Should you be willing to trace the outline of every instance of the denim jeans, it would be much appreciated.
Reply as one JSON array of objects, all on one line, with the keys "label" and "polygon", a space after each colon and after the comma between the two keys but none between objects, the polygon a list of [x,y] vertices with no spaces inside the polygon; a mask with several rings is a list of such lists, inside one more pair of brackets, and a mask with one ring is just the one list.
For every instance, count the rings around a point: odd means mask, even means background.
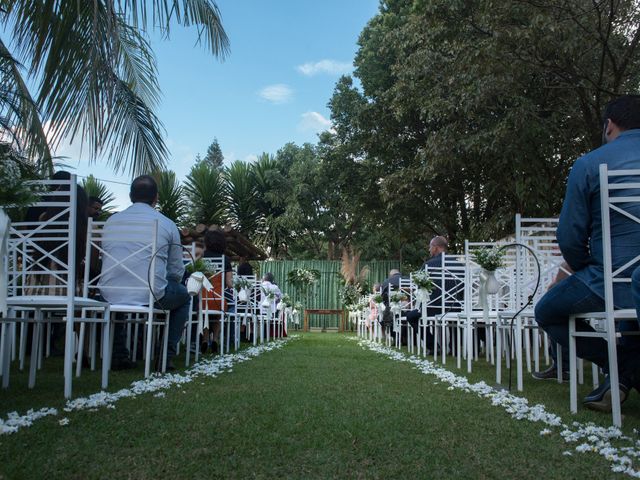
[{"label": "denim jeans", "polygon": [[[548,334],[552,341],[561,345],[563,351],[568,355],[569,343],[569,332],[568,323],[570,314],[598,311],[604,310],[605,306],[604,299],[595,294],[580,280],[574,276],[570,276],[558,283],[542,297],[535,307],[535,319],[539,326]],[[577,356],[591,361],[607,371],[608,369],[607,342],[600,338],[594,338],[576,337],[576,344]],[[594,331],[592,327],[583,321],[576,321],[576,331]],[[563,362],[569,358],[563,354]]]},{"label": "denim jeans", "polygon": [[185,285],[174,280],[168,280],[164,296],[156,302],[156,308],[161,308],[170,311],[168,341],[168,358],[175,356],[177,344],[181,338],[183,329],[189,315],[190,297]]}]

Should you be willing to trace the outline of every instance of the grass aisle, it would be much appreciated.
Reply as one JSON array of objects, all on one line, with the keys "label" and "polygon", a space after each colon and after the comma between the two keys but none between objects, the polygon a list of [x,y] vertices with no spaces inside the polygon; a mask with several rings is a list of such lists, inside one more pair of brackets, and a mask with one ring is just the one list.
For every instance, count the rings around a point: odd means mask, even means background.
[{"label": "grass aisle", "polygon": [[114,409],[66,414],[71,423],[63,427],[58,424],[60,416],[45,419],[13,435],[0,436],[0,479],[32,478],[277,478],[504,478],[587,479],[624,478],[611,472],[606,461],[593,455],[563,456],[568,447],[559,437],[540,437],[541,425],[512,420],[506,413],[474,395],[448,390],[445,384],[434,385],[434,378],[423,374],[404,363],[395,362],[363,349],[339,334],[306,334],[282,348],[233,367],[233,372],[171,389],[163,399],[148,395],[119,401]]}]

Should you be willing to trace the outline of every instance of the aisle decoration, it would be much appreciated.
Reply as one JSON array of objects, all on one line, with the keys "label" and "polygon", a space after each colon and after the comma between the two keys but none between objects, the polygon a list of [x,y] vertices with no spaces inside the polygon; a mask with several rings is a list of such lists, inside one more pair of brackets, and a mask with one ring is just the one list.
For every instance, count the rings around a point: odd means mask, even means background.
[{"label": "aisle decoration", "polygon": [[479,297],[482,308],[487,303],[487,294],[496,294],[499,290],[500,286],[498,281],[495,276],[495,271],[504,266],[504,259],[505,251],[499,248],[495,248],[490,249],[483,247],[476,250],[472,255],[473,260],[482,270],[480,274]]},{"label": "aisle decoration", "polygon": [[247,278],[240,276],[234,276],[233,284],[233,288],[237,291],[237,297],[238,301],[242,302],[246,302],[249,298],[249,294],[252,284]]},{"label": "aisle decoration", "polygon": [[[583,423],[575,421],[570,424],[565,424],[560,416],[547,411],[543,404],[530,405],[527,399],[488,385],[483,381],[471,384],[467,378],[456,374],[437,365],[428,360],[412,356],[408,356],[392,348],[362,338],[352,337],[348,340],[357,341],[359,346],[385,356],[394,361],[409,363],[422,373],[435,376],[438,381],[449,385],[448,390],[460,390],[466,393],[473,393],[482,398],[490,399],[492,405],[503,409],[514,419],[541,423],[546,426],[539,433],[543,436],[551,436],[557,432],[567,444],[579,444],[562,453],[570,457],[574,452],[583,453],[596,453],[610,462],[612,472],[625,474],[634,478],[640,478],[640,440],[624,435],[620,429],[614,426],[603,427],[590,423]],[[634,459],[638,459],[638,464],[634,466]]]},{"label": "aisle decoration", "polygon": [[[124,398],[134,398],[145,393],[155,393],[154,397],[159,398],[164,397],[164,392],[174,386],[185,385],[203,377],[215,378],[225,372],[231,372],[234,365],[248,361],[264,353],[281,348],[290,341],[298,338],[298,336],[292,336],[256,346],[250,347],[240,352],[201,360],[183,373],[170,373],[164,374],[156,373],[145,379],[133,382],[129,388],[124,388],[115,392],[108,392],[102,391],[88,396],[68,400],[63,410],[67,413],[84,410],[93,412],[102,407],[114,409],[117,401]],[[20,429],[31,426],[36,420],[49,416],[56,416],[60,413],[54,408],[43,408],[36,411],[31,409],[24,415],[20,415],[16,412],[9,412],[6,419],[0,419],[0,435],[15,433]],[[58,422],[62,426],[67,425],[70,421],[65,417]]]},{"label": "aisle decoration", "polygon": [[414,272],[411,276],[412,281],[416,288],[415,293],[416,308],[419,309],[423,303],[426,304],[430,298],[430,294],[433,290],[434,284],[426,271],[422,270]]}]

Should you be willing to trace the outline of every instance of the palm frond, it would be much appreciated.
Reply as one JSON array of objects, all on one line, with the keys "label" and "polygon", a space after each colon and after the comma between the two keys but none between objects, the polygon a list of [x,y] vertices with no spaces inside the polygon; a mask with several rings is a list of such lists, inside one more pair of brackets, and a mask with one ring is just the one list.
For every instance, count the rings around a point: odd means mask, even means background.
[{"label": "palm frond", "polygon": [[[215,56],[224,59],[229,51],[229,41],[222,25],[221,15],[216,3],[210,0],[153,0],[150,7],[148,2],[133,0],[122,0],[117,3],[127,22],[136,27],[147,28],[149,24],[148,11],[152,11],[152,26],[158,26],[167,37],[170,32],[172,21],[184,26],[196,26],[198,33],[198,44],[204,39],[205,46]],[[115,10],[114,0],[108,0],[108,4]]]},{"label": "palm frond", "polygon": [[44,175],[50,175],[53,171],[52,157],[48,145],[47,140],[36,105],[29,92],[20,70],[22,65],[13,57],[0,38],[0,126],[5,134],[10,137],[13,147],[24,153],[27,159],[31,159],[40,173]]},{"label": "palm frond", "polygon": [[106,184],[102,182],[92,175],[91,174],[81,180],[81,185],[85,191],[88,197],[96,197],[101,199],[102,203],[102,212],[108,215],[113,211],[114,206],[115,196],[108,188]]}]

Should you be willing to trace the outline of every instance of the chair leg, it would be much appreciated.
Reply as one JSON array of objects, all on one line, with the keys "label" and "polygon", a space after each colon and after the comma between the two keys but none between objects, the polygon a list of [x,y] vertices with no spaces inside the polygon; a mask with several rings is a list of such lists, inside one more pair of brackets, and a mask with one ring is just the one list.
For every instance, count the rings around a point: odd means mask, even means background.
[{"label": "chair leg", "polygon": [[[136,361],[137,357],[138,343],[139,329],[139,325],[140,324],[136,323],[133,328],[133,347],[131,351],[132,351],[132,361]],[[113,338],[113,329],[111,332],[111,337],[109,338]]]},{"label": "chair leg", "polygon": [[42,328],[42,323],[37,320],[34,324],[32,340],[32,345],[31,352],[29,377],[28,384],[28,388],[32,389],[35,385],[35,380],[37,368],[38,360],[40,354],[39,350],[40,340],[40,331]]},{"label": "chair leg", "polygon": [[10,362],[8,352],[8,341],[9,339],[7,335],[7,323],[2,323],[2,338],[3,346],[2,353],[3,351],[2,367],[2,388],[8,388],[9,384],[10,370]]},{"label": "chair leg", "polygon": [[[575,318],[570,317],[569,322],[569,371],[570,393],[570,409],[571,413],[577,413],[577,396],[576,355]],[[557,368],[561,379],[562,371],[562,360],[561,351],[558,351],[557,356],[558,359],[557,364]]]},{"label": "chair leg", "polygon": [[80,377],[81,373],[82,365],[82,358],[84,346],[85,331],[86,327],[86,322],[82,322],[80,325],[80,332],[79,336],[77,353],[76,360],[76,377]]},{"label": "chair leg", "polygon": [[[562,351],[562,347],[558,344],[556,344],[556,352],[557,375],[557,379],[558,383],[562,383],[563,379],[562,374],[563,368]],[[574,333],[575,331],[575,326],[574,328]]]},{"label": "chair leg", "polygon": [[525,355],[527,370],[530,374],[532,370],[531,355],[531,333],[530,329],[523,326],[523,331]]},{"label": "chair leg", "polygon": [[[96,352],[97,328],[97,324],[93,323],[90,328],[90,365],[91,371],[95,371],[96,357]],[[105,328],[107,327],[102,327]]]},{"label": "chair leg", "polygon": [[533,367],[535,371],[540,371],[540,334],[537,328],[535,328],[532,333],[533,337],[533,360],[534,364]]},{"label": "chair leg", "polygon": [[50,358],[51,344],[51,323],[50,321],[46,323],[46,347],[45,354],[46,358]]},{"label": "chair leg", "polygon": [[190,362],[191,344],[192,317],[192,313],[190,309],[189,315],[189,319],[186,324],[186,333],[185,362],[185,366],[188,367]]},{"label": "chair leg", "polygon": [[502,357],[502,337],[501,332],[496,329],[495,333],[496,341],[495,357],[496,375],[496,380],[497,384],[501,384],[501,379]]},{"label": "chair leg", "polygon": [[145,335],[146,339],[145,350],[145,378],[150,376],[151,372],[152,347],[153,343],[153,319],[151,315],[149,315],[146,322]]},{"label": "chair leg", "polygon": [[[19,370],[22,371],[24,370],[24,367],[26,355],[26,347],[28,338],[28,323],[24,320],[20,325],[20,341],[19,364]],[[21,315],[21,319],[25,317]]]},{"label": "chair leg", "polygon": [[516,317],[516,329],[515,336],[516,342],[515,349],[516,355],[517,377],[517,391],[523,391],[523,355],[522,340],[523,334],[522,325],[522,321],[521,317]]},{"label": "chair leg", "polygon": [[[105,389],[108,387],[108,378],[110,367],[110,361],[111,357],[109,348],[110,342],[109,336],[110,330],[109,322],[110,314],[108,311],[104,313],[104,317],[105,321],[102,325],[102,388]],[[92,357],[92,363],[96,359],[94,354]],[[93,348],[95,349],[95,340],[92,343]]]}]

